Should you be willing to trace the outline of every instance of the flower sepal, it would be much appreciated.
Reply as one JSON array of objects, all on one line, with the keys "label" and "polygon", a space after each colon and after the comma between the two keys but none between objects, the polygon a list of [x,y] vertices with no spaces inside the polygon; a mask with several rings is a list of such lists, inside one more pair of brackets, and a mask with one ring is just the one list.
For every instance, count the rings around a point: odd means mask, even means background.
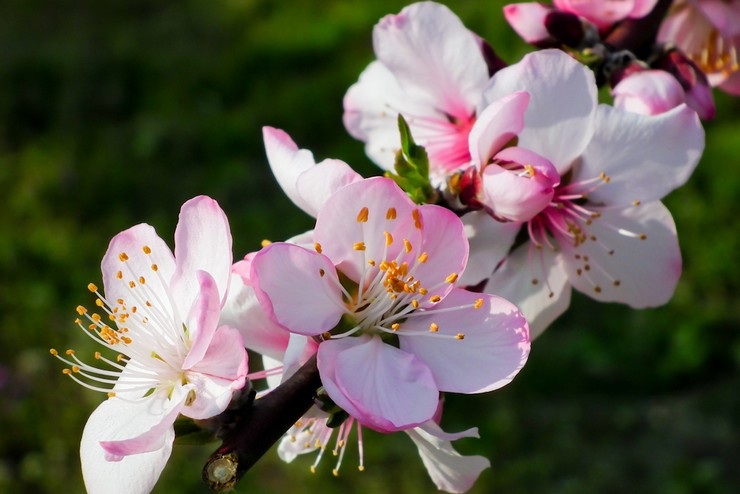
[{"label": "flower sepal", "polygon": [[396,154],[394,167],[395,173],[388,171],[385,175],[395,181],[402,190],[417,204],[434,204],[437,200],[437,193],[431,184],[429,176],[429,159],[425,148],[415,143],[408,125],[403,116],[399,114],[398,119],[401,147]]}]

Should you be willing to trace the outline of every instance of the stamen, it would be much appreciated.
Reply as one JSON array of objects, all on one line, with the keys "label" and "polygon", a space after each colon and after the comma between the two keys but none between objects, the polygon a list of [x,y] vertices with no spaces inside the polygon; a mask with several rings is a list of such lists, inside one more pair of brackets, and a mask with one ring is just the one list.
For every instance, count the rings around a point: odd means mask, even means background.
[{"label": "stamen", "polygon": [[320,244],[320,243],[316,242],[318,243],[314,243],[314,248],[317,253],[322,254],[322,248]]},{"label": "stamen", "polygon": [[367,207],[363,207],[357,216],[357,222],[360,223],[365,223],[368,221],[369,211]]},{"label": "stamen", "polygon": [[397,216],[397,212],[395,208],[392,207],[388,209],[386,215],[386,220],[395,220]]},{"label": "stamen", "polygon": [[261,247],[266,247],[272,244],[272,242],[271,241],[267,239],[263,239],[260,243]]},{"label": "stamen", "polygon": [[365,251],[366,249],[365,243],[363,242],[357,242],[353,244],[353,249],[357,251]]}]

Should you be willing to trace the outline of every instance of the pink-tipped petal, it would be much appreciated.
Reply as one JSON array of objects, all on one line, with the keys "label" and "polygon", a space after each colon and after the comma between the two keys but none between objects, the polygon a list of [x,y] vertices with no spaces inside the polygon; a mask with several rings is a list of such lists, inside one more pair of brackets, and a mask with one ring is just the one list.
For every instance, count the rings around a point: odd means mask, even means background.
[{"label": "pink-tipped petal", "polygon": [[216,201],[206,196],[200,196],[188,201],[182,206],[175,234],[175,247],[176,271],[172,278],[171,286],[174,300],[178,304],[183,315],[188,313],[200,290],[200,285],[196,275],[197,270],[206,271],[212,276],[218,288],[221,304],[225,301],[229,284],[232,261],[232,240],[228,220]]},{"label": "pink-tipped petal", "polygon": [[543,50],[525,56],[519,63],[503,69],[496,73],[486,87],[483,99],[484,105],[518,91],[528,91],[531,98],[525,114],[525,127],[519,134],[519,146],[535,152],[551,161],[561,175],[565,173],[590,141],[593,130],[593,123],[597,102],[597,90],[593,73],[560,50]]},{"label": "pink-tipped petal", "polygon": [[[634,0],[554,0],[554,4],[558,9],[575,14],[586,19],[595,25],[600,29],[605,29],[609,27],[613,24],[629,16],[635,7]],[[643,6],[640,10],[644,10]]]},{"label": "pink-tipped petal", "polygon": [[[672,296],[681,273],[681,259],[675,226],[669,211],[659,201],[621,210],[602,211],[602,216],[589,226],[589,232],[597,241],[589,240],[575,249],[567,240],[560,242],[570,283],[584,293],[597,300],[621,302],[636,308],[655,307],[667,303]],[[576,259],[576,254],[580,254],[580,259]]]},{"label": "pink-tipped petal", "polygon": [[580,166],[575,169],[572,181],[593,179],[603,173],[611,179],[588,193],[589,200],[595,204],[629,205],[636,201],[646,203],[660,199],[674,189],[684,184],[698,163],[704,148],[704,132],[696,113],[684,105],[656,116],[646,116],[617,110],[606,105],[601,105],[598,112],[596,133],[583,154]]},{"label": "pink-tipped petal", "polygon": [[568,308],[570,301],[571,289],[561,255],[554,252],[549,248],[535,249],[529,241],[513,251],[488,281],[485,291],[505,298],[518,306],[529,324],[530,337],[533,341],[559,316]]},{"label": "pink-tipped petal", "polygon": [[521,227],[518,223],[496,221],[487,213],[483,211],[473,211],[461,217],[469,244],[469,256],[465,271],[458,281],[458,286],[464,287],[476,285],[491,275],[496,267],[508,253]]},{"label": "pink-tipped petal", "polygon": [[318,366],[324,388],[335,403],[344,409],[364,425],[382,432],[393,432],[414,427],[431,419],[437,408],[439,393],[429,368],[413,355],[386,344],[378,337],[363,336],[356,338],[348,338],[327,341],[319,345]]},{"label": "pink-tipped petal", "polygon": [[516,32],[521,37],[528,43],[535,44],[548,40],[552,37],[545,26],[545,20],[548,14],[554,10],[551,6],[542,4],[537,2],[530,2],[528,3],[519,3],[506,5],[503,9],[504,15],[508,23]]},{"label": "pink-tipped petal", "polygon": [[[83,434],[80,448],[82,471],[87,492],[91,494],[148,494],[154,487],[170,456],[175,435],[172,426],[164,431],[161,440],[161,447],[151,451],[127,456],[114,461],[107,460],[105,451],[101,445],[101,441],[118,439],[118,434],[124,434],[126,438],[158,423],[161,417],[148,414],[142,416],[137,413],[138,404],[113,398],[100,404],[87,421]],[[137,428],[133,431],[128,431],[132,416],[134,416],[133,424]]]},{"label": "pink-tipped petal", "polygon": [[212,417],[219,414],[225,410],[230,402],[234,391],[244,387],[248,368],[248,356],[240,333],[235,329],[224,326],[218,328],[204,357],[186,372],[187,380],[195,386],[194,399],[180,412],[184,415],[196,419],[203,419]]},{"label": "pink-tipped petal", "polygon": [[[515,306],[501,298],[454,288],[428,315],[410,318],[401,324],[399,331],[400,348],[413,354],[429,366],[440,390],[461,393],[480,393],[497,389],[509,383],[526,362],[530,348],[527,322]],[[447,339],[438,337],[428,331],[432,323],[437,325],[437,335],[446,335]],[[435,314],[434,309],[449,311]],[[448,310],[461,306],[468,306],[459,310]],[[420,333],[404,336],[403,332]],[[453,338],[460,333],[464,339]],[[477,310],[474,304],[481,304]]]},{"label": "pink-tipped petal", "polygon": [[298,189],[297,183],[299,175],[315,166],[314,157],[310,151],[299,148],[287,133],[282,130],[265,126],[263,130],[263,139],[268,162],[278,183],[290,200],[306,213],[315,216],[314,208],[304,200]]},{"label": "pink-tipped petal", "polygon": [[220,295],[214,279],[208,272],[198,270],[195,274],[200,286],[199,293],[190,310],[189,315],[185,323],[192,345],[188,354],[182,364],[182,368],[187,370],[202,359],[210,345],[218,324],[221,306]]},{"label": "pink-tipped petal", "polygon": [[310,168],[301,174],[296,181],[297,190],[306,206],[305,212],[316,218],[318,212],[329,197],[344,186],[357,181],[362,180],[362,176],[353,170],[344,162],[340,160],[327,159]]},{"label": "pink-tipped petal", "polygon": [[274,243],[260,251],[252,260],[251,277],[254,283],[258,300],[269,317],[289,331],[310,336],[317,335],[334,328],[346,310],[343,305],[341,288],[335,268],[328,257],[295,245],[284,243]]},{"label": "pink-tipped petal", "polygon": [[[462,456],[452,446],[449,440],[441,437],[445,434],[438,425],[431,422],[421,427],[405,431],[416,445],[420,456],[432,480],[438,489],[452,493],[463,493],[471,488],[483,470],[490,467],[489,460],[481,456]],[[477,429],[474,436],[477,437]]]},{"label": "pink-tipped petal", "polygon": [[529,103],[530,97],[526,91],[519,91],[492,102],[481,112],[469,135],[469,142],[471,158],[478,168],[488,163],[493,156],[497,152],[520,132],[524,125],[524,114]]},{"label": "pink-tipped petal", "polygon": [[[118,299],[122,299],[128,304],[133,304],[130,282],[139,283],[139,277],[143,276],[149,280],[148,289],[153,291],[153,297],[162,300],[168,300],[168,284],[175,270],[175,261],[171,251],[165,242],[159,237],[151,226],[144,224],[139,224],[124,231],[115,236],[111,241],[101,264],[105,296],[108,301],[115,305]],[[152,250],[150,254],[144,253],[144,246]],[[157,265],[158,271],[154,272],[152,268],[153,263]],[[158,281],[160,275],[163,282]]]}]

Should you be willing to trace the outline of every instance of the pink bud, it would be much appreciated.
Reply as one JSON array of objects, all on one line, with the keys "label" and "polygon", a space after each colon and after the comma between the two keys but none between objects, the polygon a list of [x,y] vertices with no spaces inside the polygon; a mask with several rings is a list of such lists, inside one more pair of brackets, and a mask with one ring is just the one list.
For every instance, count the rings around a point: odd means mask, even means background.
[{"label": "pink bud", "polygon": [[645,70],[630,75],[617,84],[612,91],[615,107],[622,110],[647,115],[656,115],[667,111],[683,103],[686,99],[686,95],[680,84],[675,77],[664,71],[658,70]]}]

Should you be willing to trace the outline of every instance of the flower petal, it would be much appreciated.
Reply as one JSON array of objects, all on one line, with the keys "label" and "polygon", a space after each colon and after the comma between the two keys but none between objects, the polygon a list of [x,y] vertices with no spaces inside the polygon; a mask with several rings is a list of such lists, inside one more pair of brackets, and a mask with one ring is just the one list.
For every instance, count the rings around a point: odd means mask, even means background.
[{"label": "flower petal", "polygon": [[426,106],[437,108],[454,118],[463,119],[473,114],[483,88],[489,78],[487,66],[474,36],[467,30],[458,17],[445,6],[430,2],[411,4],[396,15],[387,15],[374,27],[373,42],[377,57],[394,75],[405,92],[424,102]]},{"label": "flower petal", "polygon": [[683,103],[686,99],[686,95],[678,80],[667,72],[660,70],[647,70],[630,75],[621,81],[611,90],[614,98],[614,107],[620,110],[646,115],[656,115],[667,111]]},{"label": "flower petal", "polygon": [[266,126],[263,129],[263,140],[269,165],[278,183],[290,200],[301,209],[311,215],[315,216],[314,208],[304,200],[298,189],[298,177],[304,172],[314,167],[315,163],[313,155],[309,150],[300,149],[286,132],[282,130]]},{"label": "flower petal", "polygon": [[[376,177],[347,185],[329,198],[319,213],[314,232],[314,240],[320,244],[323,253],[330,258],[341,272],[355,282],[359,281],[360,273],[367,269],[367,260],[374,260],[378,263],[384,259],[394,260],[404,248],[403,239],[407,239],[414,245],[420,245],[420,228],[414,228],[415,220],[412,211],[418,210],[408,197],[391,179]],[[395,240],[392,244],[387,246],[385,232],[389,232]],[[357,250],[361,246],[365,250]],[[367,210],[367,217],[363,216]]]},{"label": "flower petal", "polygon": [[469,244],[469,256],[465,271],[458,281],[458,286],[471,286],[476,285],[491,275],[496,267],[508,253],[521,227],[519,223],[496,221],[483,211],[476,211],[465,214],[462,219]]},{"label": "flower petal", "polygon": [[317,335],[334,328],[346,310],[343,305],[342,294],[336,271],[330,259],[325,256],[292,244],[282,243],[273,243],[260,251],[252,260],[251,271],[251,278],[255,284],[256,295],[267,315],[283,327],[289,331],[310,336]]},{"label": "flower petal", "polygon": [[481,112],[469,135],[469,144],[471,157],[474,163],[480,168],[489,162],[491,158],[518,134],[524,126],[524,114],[529,103],[530,97],[526,91],[519,91],[494,101]]},{"label": "flower petal", "polygon": [[182,206],[175,234],[175,246],[176,270],[171,283],[174,301],[180,306],[181,314],[187,314],[200,291],[200,284],[196,276],[197,269],[207,272],[214,278],[222,305],[225,300],[229,283],[232,261],[232,240],[228,220],[216,201],[206,196],[200,196],[188,201]]},{"label": "flower petal", "polygon": [[491,277],[485,287],[485,291],[505,298],[518,306],[529,324],[530,337],[533,341],[560,315],[569,307],[571,290],[563,263],[562,256],[548,248],[535,249],[530,242],[526,242],[511,253]]},{"label": "flower petal", "polygon": [[246,382],[246,377],[248,369],[248,357],[240,333],[235,329],[223,326],[216,331],[204,357],[186,372],[186,377],[189,382],[194,385],[195,399],[180,412],[184,415],[196,419],[203,419],[212,417],[221,413],[228,407],[233,395],[233,391],[243,388]]},{"label": "flower petal", "polygon": [[149,451],[117,458],[118,462],[107,460],[105,451],[101,445],[101,441],[129,438],[161,423],[162,415],[150,413],[150,400],[134,402],[111,398],[99,405],[88,420],[83,433],[80,448],[82,471],[87,492],[91,494],[147,494],[153,489],[170,455],[175,434],[171,423],[162,432],[159,448]]},{"label": "flower petal", "polygon": [[517,91],[527,91],[531,98],[525,114],[525,127],[519,134],[518,146],[534,151],[552,162],[562,176],[587,145],[593,132],[593,120],[597,102],[597,90],[593,73],[560,50],[542,50],[527,55],[518,63],[503,69],[496,73],[486,87],[483,98],[483,106]]},{"label": "flower petal", "polygon": [[[168,300],[169,282],[175,270],[175,261],[171,251],[165,242],[158,236],[153,228],[146,224],[139,224],[124,231],[113,237],[101,264],[105,295],[106,299],[115,306],[116,300],[123,299],[128,306],[133,301],[129,282],[139,283],[139,277],[143,276],[151,281],[146,287],[153,292],[152,299]],[[145,254],[143,247],[151,248],[151,254]],[[156,274],[152,269],[153,264],[158,265]],[[157,278],[157,272],[161,277],[162,283]],[[140,308],[146,310],[145,306]]]},{"label": "flower petal", "polygon": [[[595,237],[596,241],[589,240],[575,248],[571,242],[560,241],[569,281],[576,288],[599,301],[614,301],[627,304],[635,308],[654,307],[664,304],[670,300],[681,273],[681,259],[675,227],[670,213],[661,202],[655,202],[625,209],[604,211],[601,216],[589,226],[589,236]],[[641,233],[646,235],[644,241],[640,237]]]},{"label": "flower petal", "polygon": [[504,16],[509,24],[516,32],[520,37],[530,44],[537,44],[551,39],[551,35],[546,28],[545,24],[546,16],[554,10],[551,5],[546,5],[536,2],[527,2],[523,3],[510,4],[503,7]]},{"label": "flower petal", "polygon": [[[515,306],[501,298],[454,288],[429,314],[409,318],[401,324],[399,331],[400,349],[413,354],[429,367],[441,391],[464,393],[480,393],[497,389],[509,383],[526,362],[530,349],[527,322]],[[430,333],[429,329],[432,322],[438,326],[437,334]],[[457,334],[463,334],[465,339],[454,339]],[[477,310],[472,306],[477,303],[483,303]]]},{"label": "flower petal", "polygon": [[204,271],[199,270],[195,273],[200,285],[200,291],[190,310],[189,315],[185,323],[190,336],[192,345],[182,365],[182,369],[189,369],[203,358],[210,345],[218,324],[221,306],[220,295],[214,279],[210,274]]},{"label": "flower petal", "polygon": [[656,116],[646,116],[617,110],[606,105],[601,105],[597,113],[596,130],[591,141],[583,154],[581,164],[574,169],[573,182],[595,178],[605,172],[610,182],[588,192],[589,202],[596,204],[600,203],[617,206],[627,206],[636,201],[648,203],[659,199],[686,182],[696,166],[704,148],[704,133],[696,113],[684,105]]},{"label": "flower petal", "polygon": [[386,344],[378,337],[363,336],[326,341],[319,345],[318,366],[324,388],[334,402],[363,424],[381,432],[392,432],[414,427],[431,419],[437,408],[439,394],[429,368],[413,355]]},{"label": "flower petal", "polygon": [[[481,456],[462,456],[454,449],[449,441],[439,437],[437,433],[446,434],[434,422],[428,422],[421,427],[405,431],[416,445],[420,456],[432,480],[438,489],[453,493],[463,493],[471,488],[483,470],[490,467],[489,460]],[[477,429],[475,435],[477,438]]]},{"label": "flower petal", "polygon": [[298,178],[296,185],[299,193],[309,209],[304,210],[314,218],[328,198],[338,190],[348,184],[362,180],[362,176],[353,170],[344,162],[340,160],[327,159],[302,173]]}]

